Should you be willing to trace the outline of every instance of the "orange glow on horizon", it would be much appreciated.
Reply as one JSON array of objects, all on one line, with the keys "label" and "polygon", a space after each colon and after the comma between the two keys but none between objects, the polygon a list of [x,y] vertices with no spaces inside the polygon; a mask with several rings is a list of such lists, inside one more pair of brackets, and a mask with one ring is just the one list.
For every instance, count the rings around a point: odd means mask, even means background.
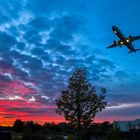
[{"label": "orange glow on horizon", "polygon": [[[47,123],[52,123],[52,122],[57,124],[62,122],[66,122],[64,118],[62,117],[57,118],[53,118],[47,117],[49,118],[45,117],[47,118],[36,118],[38,119],[30,117],[28,119],[20,118],[16,118],[21,120],[24,121],[34,121],[36,123],[40,123],[38,124],[44,125],[44,123],[49,122]],[[16,119],[10,119],[0,118],[0,126],[13,126],[14,123]]]},{"label": "orange glow on horizon", "polygon": [[[19,119],[23,121],[33,121],[42,125],[47,122],[52,123],[52,122],[57,124],[62,122],[66,122],[63,116],[59,116],[58,115],[51,117],[50,115],[49,117],[43,116],[38,116],[34,117],[32,116],[28,116],[25,118],[23,117],[19,118],[15,118],[11,119],[0,117],[0,126],[12,126],[16,119]],[[105,121],[107,121],[112,122],[113,120],[113,118],[107,119],[109,120],[104,120],[100,118],[95,118],[94,121],[96,123],[101,123]]]},{"label": "orange glow on horizon", "polygon": [[[63,122],[66,122],[63,116],[59,116],[58,115],[51,117],[52,116],[45,117],[47,116],[37,116],[35,117],[31,116],[27,116],[25,119],[24,117],[18,118],[13,118],[11,119],[2,117],[1,115],[0,117],[0,126],[12,126],[16,119],[19,119],[23,121],[33,121],[42,125],[47,122],[49,123],[53,123],[52,122],[56,124]],[[106,121],[110,122],[111,124],[113,121],[128,120],[134,120],[138,118],[134,118],[130,117],[126,118],[125,116],[121,117],[117,116],[116,117],[104,118],[104,119],[100,117],[98,119],[97,116],[94,120],[94,123],[102,123]]]}]

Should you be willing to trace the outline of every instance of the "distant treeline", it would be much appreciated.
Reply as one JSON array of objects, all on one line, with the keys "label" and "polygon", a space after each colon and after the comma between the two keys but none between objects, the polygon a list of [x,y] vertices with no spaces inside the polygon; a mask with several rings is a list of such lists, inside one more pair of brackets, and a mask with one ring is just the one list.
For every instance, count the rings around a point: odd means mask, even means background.
[{"label": "distant treeline", "polygon": [[[64,122],[57,124],[53,123],[49,123],[47,122],[43,125],[41,125],[32,121],[26,121],[16,120],[13,125],[12,127],[5,127],[1,126],[0,129],[0,140],[65,140],[77,140],[76,135],[77,135],[77,131],[76,128],[69,123]],[[80,140],[89,140],[93,139],[97,140],[139,140],[140,138],[140,130],[132,130],[129,132],[120,132],[119,129],[113,129],[113,125],[109,122],[105,122],[101,123],[94,123],[88,128],[82,128],[81,130],[81,134],[80,134],[82,139]]]},{"label": "distant treeline", "polygon": [[[6,127],[2,126],[1,125],[0,130],[4,130],[6,129],[11,130],[18,133],[24,132],[27,129],[31,129],[33,133],[34,132],[45,130],[46,132],[46,130],[52,132],[50,133],[55,132],[53,133],[58,132],[73,132],[76,128],[72,125],[70,123],[62,122],[57,124],[53,122],[47,122],[43,124],[45,125],[40,125],[40,124],[33,121],[23,121],[19,119],[17,119],[13,124],[13,126],[9,127],[11,126]],[[113,128],[113,127],[112,123],[108,122],[105,122],[101,123],[94,123],[89,127],[91,128],[95,131],[106,131]],[[84,127],[83,129],[85,129]]]}]

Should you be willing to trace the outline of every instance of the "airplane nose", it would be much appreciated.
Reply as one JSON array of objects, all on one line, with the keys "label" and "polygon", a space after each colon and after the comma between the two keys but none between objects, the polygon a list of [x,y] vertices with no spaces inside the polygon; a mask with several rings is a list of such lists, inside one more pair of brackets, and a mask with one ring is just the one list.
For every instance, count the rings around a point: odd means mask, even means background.
[{"label": "airplane nose", "polygon": [[112,27],[112,30],[116,30],[116,26],[114,24]]},{"label": "airplane nose", "polygon": [[117,26],[113,25],[112,28],[113,31],[116,35],[118,30]]}]

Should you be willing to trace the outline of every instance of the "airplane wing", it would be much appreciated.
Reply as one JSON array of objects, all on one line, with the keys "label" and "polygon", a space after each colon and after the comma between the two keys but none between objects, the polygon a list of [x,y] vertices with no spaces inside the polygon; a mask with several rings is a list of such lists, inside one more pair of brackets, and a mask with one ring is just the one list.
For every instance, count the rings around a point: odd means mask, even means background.
[{"label": "airplane wing", "polygon": [[120,45],[115,43],[111,45],[106,48],[114,48]]},{"label": "airplane wing", "polygon": [[113,44],[107,47],[108,48],[113,48],[119,46],[115,44]]},{"label": "airplane wing", "polygon": [[134,38],[133,36],[131,40],[133,41],[138,40],[140,39],[140,36],[134,36]]}]

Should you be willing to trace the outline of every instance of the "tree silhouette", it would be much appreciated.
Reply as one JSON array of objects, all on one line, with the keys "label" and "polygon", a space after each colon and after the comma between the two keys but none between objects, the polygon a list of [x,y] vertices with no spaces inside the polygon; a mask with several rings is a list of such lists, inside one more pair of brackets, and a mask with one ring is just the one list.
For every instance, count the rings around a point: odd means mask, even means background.
[{"label": "tree silhouette", "polygon": [[18,119],[14,122],[13,126],[13,130],[16,132],[22,132],[24,127],[24,122],[19,119]]},{"label": "tree silhouette", "polygon": [[36,132],[40,130],[41,130],[41,125],[37,124],[39,123],[35,123],[32,121],[26,121],[25,124],[25,128],[29,128],[33,131],[31,132]]},{"label": "tree silhouette", "polygon": [[57,110],[56,108],[56,113],[59,113],[57,114],[61,115],[63,114],[66,120],[67,121],[68,121],[76,127],[78,128],[78,134],[80,134],[80,131],[81,127],[89,127],[93,120],[97,112],[99,112],[103,109],[104,109],[106,105],[106,101],[104,101],[105,97],[105,94],[103,94],[107,91],[105,89],[101,89],[101,94],[96,94],[96,91],[94,87],[90,83],[87,79],[87,76],[86,71],[87,70],[78,68],[72,75],[69,80],[68,86],[67,90],[63,91],[61,97],[56,100]]}]

